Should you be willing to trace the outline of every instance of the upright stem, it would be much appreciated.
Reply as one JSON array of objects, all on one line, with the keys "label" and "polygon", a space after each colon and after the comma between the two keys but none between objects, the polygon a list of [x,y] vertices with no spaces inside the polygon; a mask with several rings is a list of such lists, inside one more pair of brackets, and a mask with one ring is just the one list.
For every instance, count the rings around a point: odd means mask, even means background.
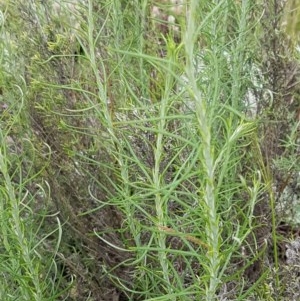
[{"label": "upright stem", "polygon": [[201,141],[202,154],[200,156],[200,160],[202,163],[206,178],[201,181],[205,181],[204,199],[206,210],[206,228],[207,242],[209,249],[207,256],[208,262],[207,271],[210,276],[209,281],[209,285],[206,286],[206,300],[211,301],[216,299],[216,292],[219,282],[218,276],[220,267],[219,240],[220,234],[215,194],[214,173],[214,164],[213,147],[211,141],[211,132],[209,116],[205,98],[202,96],[197,84],[195,76],[196,71],[193,63],[194,57],[194,44],[197,38],[196,18],[195,17],[199,0],[191,0],[187,20],[184,45],[185,45],[186,61],[186,72],[188,81],[190,97],[195,100],[196,113]]}]

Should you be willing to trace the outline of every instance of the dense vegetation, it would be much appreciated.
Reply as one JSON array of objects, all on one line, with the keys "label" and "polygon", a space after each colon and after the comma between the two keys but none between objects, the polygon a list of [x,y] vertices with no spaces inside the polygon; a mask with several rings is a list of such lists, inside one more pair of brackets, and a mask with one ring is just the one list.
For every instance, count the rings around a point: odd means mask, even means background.
[{"label": "dense vegetation", "polygon": [[300,299],[299,276],[300,240],[297,236],[300,221],[299,182],[299,125],[300,121],[299,88],[299,9],[295,1],[225,0],[188,1],[148,0],[113,1],[79,0],[65,1],[1,0],[0,142],[0,299],[29,301],[48,300],[90,301],[169,300],[296,300]]}]

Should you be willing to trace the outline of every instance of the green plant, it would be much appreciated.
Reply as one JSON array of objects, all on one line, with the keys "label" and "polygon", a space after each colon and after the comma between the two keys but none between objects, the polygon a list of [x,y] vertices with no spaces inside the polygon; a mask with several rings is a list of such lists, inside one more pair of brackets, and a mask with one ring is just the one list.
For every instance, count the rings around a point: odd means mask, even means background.
[{"label": "green plant", "polygon": [[[18,111],[15,110],[11,122],[5,120],[9,127],[1,131],[0,136],[1,141],[0,156],[0,169],[2,177],[0,184],[0,188],[1,200],[0,204],[1,220],[1,251],[0,255],[1,259],[0,273],[3,281],[1,285],[0,293],[2,300],[38,300],[51,300],[57,293],[54,283],[49,282],[48,276],[50,272],[55,266],[54,258],[59,246],[59,242],[61,237],[61,226],[58,219],[58,227],[59,235],[54,254],[45,260],[42,259],[42,252],[47,252],[42,243],[47,239],[48,234],[40,234],[38,231],[42,224],[36,226],[35,223],[39,221],[42,223],[45,217],[41,214],[41,218],[36,217],[37,211],[33,212],[32,207],[38,206],[42,207],[42,204],[37,204],[38,194],[44,194],[44,191],[38,186],[34,195],[28,188],[41,171],[34,173],[35,168],[30,161],[30,157],[24,158],[20,157],[20,153],[29,150],[34,152],[34,148],[29,141],[25,139],[21,140],[13,131],[14,127],[18,126],[19,119],[23,104],[18,106]],[[54,230],[50,235],[58,231]]]},{"label": "green plant", "polygon": [[[123,97],[125,104],[129,102],[131,107],[124,105],[115,114],[113,123],[108,124],[109,118],[99,114],[99,118],[110,131],[114,130],[114,151],[119,167],[115,169],[117,183],[113,183],[118,194],[109,201],[109,205],[117,206],[124,213],[125,219],[123,226],[132,240],[127,251],[134,257],[125,265],[131,265],[134,271],[135,286],[131,287],[124,283],[129,299],[141,294],[143,300],[186,300],[196,298],[216,299],[233,254],[239,250],[249,233],[253,230],[252,220],[255,204],[263,190],[263,184],[260,177],[250,170],[247,175],[243,175],[242,160],[245,149],[252,144],[256,123],[248,120],[238,111],[241,106],[240,99],[244,98],[246,77],[242,66],[247,58],[247,51],[241,51],[247,43],[247,36],[250,26],[245,23],[245,17],[251,9],[250,1],[241,6],[228,5],[223,0],[217,4],[198,6],[197,1],[191,1],[188,10],[187,23],[182,28],[183,44],[176,45],[171,35],[165,38],[165,57],[161,59],[133,50],[111,49],[116,56],[117,71],[107,76],[112,77],[126,72],[130,76],[123,75],[120,81],[127,88]],[[155,74],[166,74],[156,80],[156,99],[148,99],[147,80],[142,80],[123,67],[127,60],[131,61],[133,66],[139,66],[138,60],[153,67]],[[222,28],[213,28],[215,16],[228,21],[232,28],[227,38]],[[211,36],[203,36],[207,47],[201,51],[194,48],[204,32],[210,32]],[[238,14],[237,23],[231,25],[231,14]],[[139,97],[130,87],[141,85]],[[87,54],[94,71],[97,64]],[[245,190],[247,203],[239,199]],[[195,69],[197,64],[203,64],[203,71]],[[108,95],[101,95],[99,101],[106,99]],[[246,211],[242,217],[240,206]],[[200,20],[204,10],[207,15]],[[99,208],[105,205],[99,200]],[[107,241],[97,232],[99,238]],[[89,45],[97,45],[93,40]],[[122,279],[114,279],[118,284]],[[180,92],[176,94],[176,85]],[[99,91],[104,91],[100,84]],[[233,223],[228,224],[229,217]],[[220,35],[220,40],[214,38]]]},{"label": "green plant", "polygon": [[[53,300],[57,298],[75,300],[110,300],[114,298],[133,300],[271,300],[281,286],[278,273],[273,283],[270,278],[280,267],[277,250],[277,196],[273,189],[275,172],[272,166],[292,173],[296,165],[297,126],[289,128],[291,134],[285,137],[283,158],[272,161],[275,152],[266,152],[264,122],[269,122],[269,131],[286,112],[279,99],[282,87],[264,94],[269,79],[264,77],[265,66],[259,63],[263,28],[259,22],[267,13],[258,14],[264,4],[259,1],[181,1],[176,7],[172,1],[67,1],[40,3],[13,0],[14,5],[7,5],[4,16],[11,16],[11,23],[4,23],[2,35],[9,38],[2,41],[1,101],[5,101],[1,118],[1,137],[0,168],[3,176],[0,185],[2,242],[0,272],[5,278],[0,293],[4,300]],[[275,254],[268,254],[270,240]],[[265,104],[269,96],[273,97],[271,104]],[[252,79],[259,76],[259,85]],[[274,258],[274,263],[269,263],[270,256]]]}]

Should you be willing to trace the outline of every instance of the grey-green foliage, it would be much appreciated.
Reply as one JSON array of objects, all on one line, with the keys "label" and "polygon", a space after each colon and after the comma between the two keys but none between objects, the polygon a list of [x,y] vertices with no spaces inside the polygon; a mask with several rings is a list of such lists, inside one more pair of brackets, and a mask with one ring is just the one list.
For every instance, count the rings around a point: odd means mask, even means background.
[{"label": "grey-green foliage", "polygon": [[[152,1],[88,1],[79,2],[55,1],[44,2],[28,1],[15,1],[23,13],[10,6],[7,15],[12,20],[4,26],[3,35],[8,35],[8,27],[21,31],[19,35],[12,34],[6,43],[2,42],[2,61],[9,70],[0,77],[4,84],[8,79],[7,74],[17,72],[20,76],[12,76],[11,87],[18,87],[11,96],[13,100],[17,94],[22,101],[22,118],[17,119],[28,143],[21,161],[11,156],[9,145],[3,148],[2,165],[3,218],[2,222],[4,245],[3,256],[6,268],[1,266],[8,287],[15,277],[24,296],[29,300],[39,300],[57,290],[55,285],[46,286],[44,275],[52,279],[60,276],[52,257],[47,261],[40,260],[46,246],[62,252],[84,252],[95,259],[94,270],[81,259],[88,272],[84,276],[85,289],[80,290],[79,280],[72,290],[72,297],[83,298],[87,289],[92,299],[101,278],[110,291],[113,284],[130,299],[153,300],[212,300],[231,298],[241,300],[251,294],[261,285],[263,292],[267,274],[263,269],[254,286],[245,286],[244,270],[262,256],[264,249],[256,240],[256,230],[261,226],[256,218],[255,208],[268,208],[268,203],[261,207],[266,192],[270,193],[271,180],[259,149],[259,130],[256,115],[249,116],[245,107],[249,91],[258,88],[253,79],[253,72],[258,41],[252,34],[259,21],[256,11],[260,4],[252,1],[190,1],[177,21],[182,34],[161,32],[157,29],[169,27],[166,23],[159,27],[151,17]],[[60,236],[62,231],[75,240],[74,246],[53,246],[53,237],[47,238],[47,228],[40,226],[38,230],[31,224],[38,208],[35,203],[39,198],[27,184],[36,185],[42,179],[49,182],[49,200],[51,209],[56,208],[67,221],[69,228],[59,225],[48,232]],[[7,127],[3,133],[4,141],[17,141],[12,125],[16,126],[16,119],[1,120]],[[109,248],[116,250],[118,262],[110,266],[111,258],[106,261]],[[85,246],[91,238],[99,237],[99,247],[95,254],[92,245]],[[173,9],[167,3],[161,2],[159,8],[167,11]],[[29,165],[23,163],[32,162],[28,178],[23,176]],[[67,262],[72,256],[66,253],[67,260],[60,253],[60,260]],[[21,296],[21,292],[11,286],[12,294]],[[235,292],[227,292],[227,287],[236,285]],[[104,216],[108,211],[112,214],[112,218]],[[15,20],[12,12],[21,17]],[[86,226],[84,216],[89,216]],[[47,200],[47,193],[40,199]],[[37,232],[37,239],[31,234]]]}]

